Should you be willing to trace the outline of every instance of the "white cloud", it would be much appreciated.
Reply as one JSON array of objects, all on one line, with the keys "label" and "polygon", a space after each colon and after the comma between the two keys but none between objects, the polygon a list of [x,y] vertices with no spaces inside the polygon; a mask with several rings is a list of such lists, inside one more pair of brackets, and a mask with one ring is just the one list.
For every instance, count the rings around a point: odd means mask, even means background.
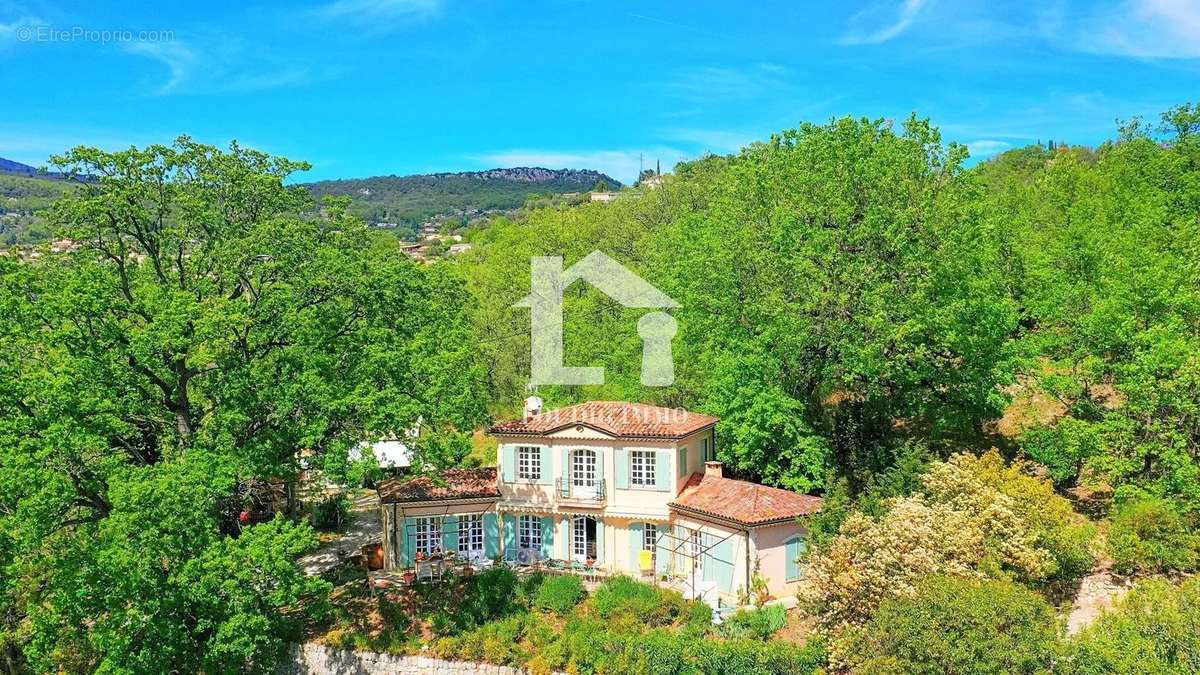
[{"label": "white cloud", "polygon": [[705,101],[716,100],[723,101],[752,98],[764,94],[775,94],[789,86],[785,78],[789,71],[786,67],[771,63],[760,63],[747,67],[721,67],[711,66],[685,71],[665,84],[666,88],[694,101]]},{"label": "white cloud", "polygon": [[26,8],[13,4],[0,3],[0,52],[13,44],[29,41],[32,30],[39,26],[46,25],[47,22],[34,15]]},{"label": "white cloud", "polygon": [[1200,0],[1129,0],[1116,6],[1097,11],[1091,18],[1083,21],[1073,45],[1081,51],[1152,59],[1157,58],[1200,58]]},{"label": "white cloud", "polygon": [[472,157],[471,159],[484,167],[502,167],[535,166],[552,169],[590,169],[602,172],[628,185],[637,179],[639,168],[639,154],[641,154],[646,168],[652,168],[656,161],[660,161],[665,172],[686,157],[687,153],[675,148],[657,147],[648,149],[618,150],[563,151],[528,149],[517,149],[501,151]]},{"label": "white cloud", "polygon": [[1011,144],[1007,142],[993,139],[980,139],[965,143],[972,158],[982,158],[997,154],[1010,148]]},{"label": "white cloud", "polygon": [[328,69],[315,69],[293,57],[278,57],[267,45],[255,44],[229,34],[209,32],[192,34],[187,37],[158,42],[135,42],[123,44],[122,49],[127,53],[148,58],[161,63],[167,70],[166,80],[156,87],[153,93],[157,95],[178,94],[200,94],[256,91],[308,83],[330,76]]},{"label": "white cloud", "polygon": [[315,16],[328,20],[345,21],[358,24],[367,29],[383,30],[414,21],[429,19],[439,14],[442,9],[442,0],[335,0],[312,10]]},{"label": "white cloud", "polygon": [[898,36],[908,29],[927,2],[926,0],[904,0],[898,4],[890,3],[880,3],[858,12],[850,18],[849,28],[839,41],[843,44],[851,45],[860,44],[876,44],[888,41]]}]

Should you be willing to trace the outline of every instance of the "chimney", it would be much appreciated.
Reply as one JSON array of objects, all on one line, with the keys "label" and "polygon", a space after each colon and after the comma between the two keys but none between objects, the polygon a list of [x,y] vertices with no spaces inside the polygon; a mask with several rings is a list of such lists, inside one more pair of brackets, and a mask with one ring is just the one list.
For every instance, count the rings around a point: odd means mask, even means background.
[{"label": "chimney", "polygon": [[723,464],[719,461],[707,461],[705,464],[705,477],[710,477],[723,478]]}]

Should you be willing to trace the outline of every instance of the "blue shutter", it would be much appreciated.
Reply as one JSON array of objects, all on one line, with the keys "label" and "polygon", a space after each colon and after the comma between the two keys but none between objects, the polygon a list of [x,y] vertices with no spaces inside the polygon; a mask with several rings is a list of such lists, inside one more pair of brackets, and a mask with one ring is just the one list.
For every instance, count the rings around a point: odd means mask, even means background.
[{"label": "blue shutter", "polygon": [[415,546],[415,535],[410,533],[413,519],[409,518],[400,518],[397,522],[397,540],[399,544],[399,562],[401,567],[407,567],[413,565],[413,553]]},{"label": "blue shutter", "polygon": [[644,529],[644,523],[631,522],[628,529],[630,542],[630,550],[629,569],[635,573],[640,573],[640,566],[639,557],[640,553],[643,549]]},{"label": "blue shutter", "polygon": [[505,514],[503,517],[503,538],[504,550],[503,554],[505,559],[515,559],[517,542],[517,520],[512,514]]},{"label": "blue shutter", "polygon": [[442,528],[443,550],[447,552],[452,551],[457,551],[459,542],[459,518],[455,515],[447,515],[443,521]]},{"label": "blue shutter", "polygon": [[565,496],[570,496],[570,450],[563,447],[562,454],[562,461],[559,474],[561,479],[561,486],[560,491]]},{"label": "blue shutter", "polygon": [[511,483],[515,481],[516,471],[516,450],[514,446],[506,445],[501,447],[501,470],[503,482]]},{"label": "blue shutter", "polygon": [[550,448],[544,446],[540,448],[540,473],[538,483],[544,485],[552,485],[553,483],[551,452]]},{"label": "blue shutter", "polygon": [[669,472],[670,457],[668,452],[655,452],[655,489],[658,491],[669,491],[671,483]]},{"label": "blue shutter", "polygon": [[688,447],[682,447],[678,449],[678,475],[683,476],[687,476],[688,474],[687,459]]},{"label": "blue shutter", "polygon": [[494,513],[486,513],[483,517],[484,539],[484,545],[485,555],[489,558],[493,559],[499,555],[500,542],[500,538],[497,515]]},{"label": "blue shutter", "polygon": [[799,558],[802,552],[802,543],[800,537],[798,536],[787,540],[785,547],[786,563],[786,581],[794,581],[800,579],[800,569]]},{"label": "blue shutter", "polygon": [[629,473],[628,452],[622,448],[615,451],[615,477],[617,489],[629,489]]},{"label": "blue shutter", "polygon": [[541,552],[542,558],[547,559],[553,557],[553,542],[554,526],[553,517],[548,516],[541,519],[541,531],[542,541]]}]

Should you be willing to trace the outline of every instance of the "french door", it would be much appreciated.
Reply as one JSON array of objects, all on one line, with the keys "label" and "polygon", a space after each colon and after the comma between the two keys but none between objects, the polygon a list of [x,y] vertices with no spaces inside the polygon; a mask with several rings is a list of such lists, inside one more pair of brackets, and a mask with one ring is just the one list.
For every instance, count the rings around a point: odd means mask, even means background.
[{"label": "french door", "polygon": [[572,560],[579,562],[597,559],[597,521],[593,518],[586,516],[575,516],[571,522],[571,533],[572,537],[571,548]]},{"label": "french door", "polygon": [[571,452],[571,492],[573,496],[585,498],[595,496],[597,492],[597,455],[594,450],[578,449]]}]

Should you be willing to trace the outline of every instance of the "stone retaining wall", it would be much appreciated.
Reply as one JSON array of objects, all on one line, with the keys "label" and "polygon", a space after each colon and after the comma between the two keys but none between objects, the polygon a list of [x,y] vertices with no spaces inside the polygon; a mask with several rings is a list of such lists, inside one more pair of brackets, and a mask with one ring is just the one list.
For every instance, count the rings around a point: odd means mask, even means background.
[{"label": "stone retaining wall", "polygon": [[451,661],[419,656],[404,656],[382,653],[360,652],[307,643],[294,646],[288,658],[278,671],[280,675],[526,675],[526,671],[518,668],[481,663]]}]

